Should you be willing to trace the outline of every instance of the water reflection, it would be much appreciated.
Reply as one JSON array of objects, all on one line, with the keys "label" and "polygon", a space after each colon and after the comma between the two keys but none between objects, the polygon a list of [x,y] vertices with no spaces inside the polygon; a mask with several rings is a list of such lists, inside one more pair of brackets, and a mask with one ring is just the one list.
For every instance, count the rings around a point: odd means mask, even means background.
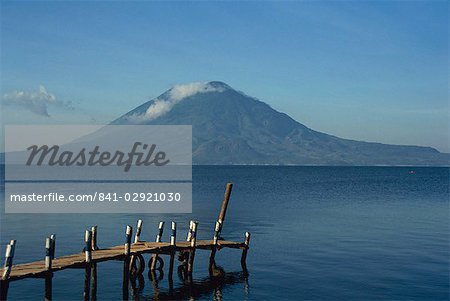
[{"label": "water reflection", "polygon": [[211,276],[198,280],[187,280],[179,274],[180,278],[181,286],[177,287],[169,286],[169,289],[160,289],[159,284],[164,278],[164,274],[161,270],[150,272],[148,274],[148,279],[152,285],[152,289],[153,295],[146,295],[147,292],[144,291],[145,285],[145,277],[141,274],[134,276],[130,278],[130,291],[132,300],[195,300],[212,294],[213,300],[222,300],[223,296],[223,289],[228,286],[239,284],[243,284],[245,295],[249,295],[248,273],[240,272],[226,272],[220,268],[224,272],[219,274],[219,276]]},{"label": "water reflection", "polygon": [[[164,289],[160,288],[159,284],[165,279],[163,269],[148,271],[147,278],[142,274],[130,274],[123,283],[124,285],[123,300],[194,300],[211,295],[214,300],[220,301],[223,297],[223,291],[225,287],[238,284],[243,284],[243,289],[245,296],[249,295],[248,272],[225,272],[222,267],[217,267],[214,274],[199,280],[192,280],[190,277],[186,278],[183,272],[183,266],[181,265],[178,273],[180,286],[176,287],[173,286],[173,281],[169,281],[169,289]],[[93,264],[85,267],[85,285],[83,294],[84,300],[97,300],[97,265]],[[49,292],[46,282],[46,289],[45,300],[51,300],[51,287]],[[145,290],[146,280],[152,285],[151,292]],[[49,284],[53,275],[49,275]]]}]

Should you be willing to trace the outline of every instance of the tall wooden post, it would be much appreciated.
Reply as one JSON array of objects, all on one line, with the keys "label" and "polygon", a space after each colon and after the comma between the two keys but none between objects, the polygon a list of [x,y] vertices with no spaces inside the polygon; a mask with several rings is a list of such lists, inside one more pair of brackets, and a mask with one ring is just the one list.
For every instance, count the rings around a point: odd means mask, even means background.
[{"label": "tall wooden post", "polygon": [[213,240],[215,247],[212,248],[211,251],[209,259],[209,272],[211,276],[216,266],[215,263],[215,256],[218,249],[217,244],[218,246],[218,241],[220,238],[220,236],[225,218],[228,205],[230,198],[233,185],[232,183],[227,183],[227,184],[220,212],[218,218],[216,222]]},{"label": "tall wooden post", "polygon": [[226,187],[226,189],[224,197],[222,204],[221,210],[219,214],[218,221],[220,224],[219,234],[221,232],[225,218],[226,213],[229,201],[230,198],[233,185],[232,183],[228,183]]}]

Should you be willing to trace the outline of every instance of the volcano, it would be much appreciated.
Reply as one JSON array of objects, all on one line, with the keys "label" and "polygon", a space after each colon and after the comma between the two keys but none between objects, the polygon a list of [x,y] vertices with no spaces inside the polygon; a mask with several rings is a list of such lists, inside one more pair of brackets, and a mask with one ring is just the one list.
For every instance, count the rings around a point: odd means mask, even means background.
[{"label": "volcano", "polygon": [[223,82],[213,81],[212,82],[196,83],[175,86],[158,97],[143,104],[111,122],[116,125],[131,124],[160,125],[192,125],[193,137],[193,164],[218,164],[222,165],[241,164],[278,165],[400,165],[423,166],[449,166],[450,155],[430,147],[394,145],[345,139],[313,130],[295,120],[286,114],[276,111],[267,104],[232,88]]}]

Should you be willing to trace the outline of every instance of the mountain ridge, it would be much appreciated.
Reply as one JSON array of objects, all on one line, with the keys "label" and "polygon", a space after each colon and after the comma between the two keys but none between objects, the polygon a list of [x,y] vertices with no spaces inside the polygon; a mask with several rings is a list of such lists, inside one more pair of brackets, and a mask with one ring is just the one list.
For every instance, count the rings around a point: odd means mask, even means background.
[{"label": "mountain ridge", "polygon": [[234,89],[219,81],[175,86],[154,99],[144,103],[115,120],[110,124],[193,124],[193,164],[226,164],[291,165],[419,165],[430,166],[441,165],[448,166],[450,155],[439,152],[436,148],[410,145],[395,145],[346,139],[316,131],[295,120],[285,113],[276,111],[264,102]]}]

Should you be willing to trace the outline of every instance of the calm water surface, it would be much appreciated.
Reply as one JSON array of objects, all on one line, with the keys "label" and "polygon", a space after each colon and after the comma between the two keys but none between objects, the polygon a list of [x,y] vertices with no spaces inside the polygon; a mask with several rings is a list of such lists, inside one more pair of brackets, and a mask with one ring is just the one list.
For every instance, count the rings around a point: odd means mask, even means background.
[{"label": "calm water surface", "polygon": [[[243,277],[239,262],[241,252],[234,250],[220,250],[216,261],[228,272],[222,280],[208,279],[207,264],[208,252],[197,251],[194,274],[196,284],[192,287],[184,286],[178,278],[174,277],[175,297],[183,299],[208,300],[410,300],[449,300],[449,168],[335,167],[207,167],[194,167],[193,174],[193,213],[184,215],[94,214],[81,215],[69,214],[34,215],[30,214],[1,214],[1,252],[3,257],[5,245],[10,239],[17,239],[15,264],[43,259],[45,237],[52,233],[57,233],[57,256],[78,252],[83,248],[84,230],[93,225],[99,225],[99,247],[107,247],[124,243],[125,224],[134,225],[139,217],[144,221],[142,240],[154,240],[159,220],[178,222],[179,236],[184,238],[190,218],[199,220],[199,239],[211,238],[227,180],[235,183],[222,235],[227,240],[242,240],[245,230],[252,233],[248,258],[249,277]],[[98,265],[98,300],[120,300],[122,295],[122,262],[105,262]],[[55,274],[53,284],[53,299],[58,300],[78,300],[83,298],[84,270],[65,270]],[[29,279],[11,283],[9,293],[10,300],[43,299],[44,283],[43,279]],[[145,285],[133,298],[140,300],[169,299],[167,272],[156,289],[145,273]],[[166,229],[163,240],[168,241],[170,233]],[[0,199],[5,199],[3,185]]]}]

